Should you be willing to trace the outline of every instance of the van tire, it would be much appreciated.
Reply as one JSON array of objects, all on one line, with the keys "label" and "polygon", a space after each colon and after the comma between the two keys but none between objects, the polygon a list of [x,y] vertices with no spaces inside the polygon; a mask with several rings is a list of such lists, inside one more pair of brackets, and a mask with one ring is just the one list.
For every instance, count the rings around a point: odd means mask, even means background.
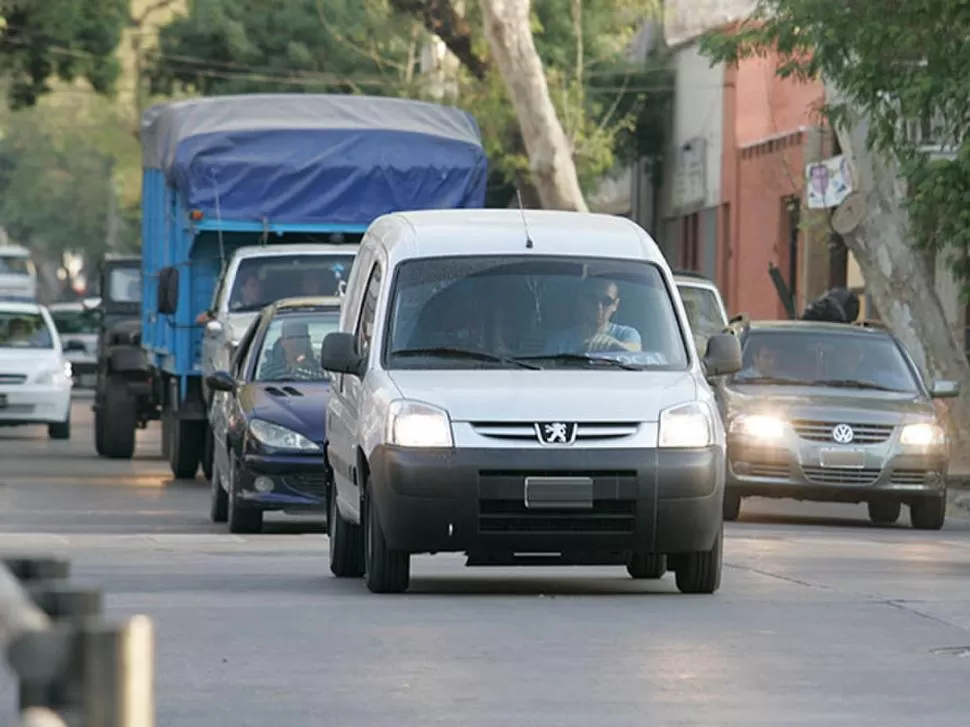
[{"label": "van tire", "polygon": [[723,524],[716,536],[714,544],[710,550],[678,555],[675,573],[675,580],[678,590],[685,594],[714,594],[720,587],[722,566]]},{"label": "van tire", "polygon": [[646,553],[635,553],[630,558],[627,564],[627,571],[631,578],[639,580],[654,580],[662,578],[667,573],[667,563],[666,556],[662,554]]},{"label": "van tire", "polygon": [[347,522],[340,513],[336,500],[337,496],[335,484],[331,484],[328,500],[328,507],[327,528],[329,540],[329,557],[331,574],[339,578],[361,578],[364,574],[364,551],[363,530],[361,526]]},{"label": "van tire", "polygon": [[390,550],[386,541],[375,502],[369,488],[365,503],[364,523],[365,543],[365,581],[368,588],[372,593],[403,593],[408,590],[410,578],[410,554],[404,551]]}]

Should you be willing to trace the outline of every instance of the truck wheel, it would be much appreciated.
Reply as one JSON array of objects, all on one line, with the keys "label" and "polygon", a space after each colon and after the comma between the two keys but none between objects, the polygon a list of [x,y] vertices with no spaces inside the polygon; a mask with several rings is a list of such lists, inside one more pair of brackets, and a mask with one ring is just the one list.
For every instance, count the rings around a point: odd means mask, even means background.
[{"label": "truck wheel", "polygon": [[410,576],[410,553],[392,550],[387,545],[380,522],[375,501],[368,490],[364,516],[365,528],[365,581],[368,588],[372,593],[402,593],[408,590]]},{"label": "truck wheel", "polygon": [[[127,384],[122,380],[108,380],[101,416],[96,418],[96,424],[101,430],[100,438],[103,456],[113,459],[132,459],[135,449],[137,420],[136,401],[128,392]],[[99,437],[96,433],[96,445]]]},{"label": "truck wheel", "polygon": [[675,572],[675,580],[678,590],[686,594],[714,594],[720,586],[722,564],[723,525],[716,537],[714,544],[711,550],[685,554],[677,556],[677,562]]},{"label": "truck wheel", "polygon": [[169,445],[169,463],[173,476],[177,479],[194,479],[204,450],[204,421],[172,419],[171,424],[171,437]]},{"label": "truck wheel", "polygon": [[944,526],[946,511],[947,499],[945,495],[941,497],[925,497],[914,501],[910,506],[910,516],[911,524],[914,529],[927,530],[939,530]]},{"label": "truck wheel", "polygon": [[205,434],[203,452],[201,460],[201,464],[204,476],[207,480],[211,481],[213,477],[213,467],[214,445],[213,434],[212,429],[208,422],[205,422]]},{"label": "truck wheel", "polygon": [[362,528],[346,521],[340,514],[336,502],[336,484],[332,484],[328,500],[328,511],[327,526],[329,542],[329,551],[330,569],[333,575],[339,578],[360,578],[364,573],[364,549]]}]

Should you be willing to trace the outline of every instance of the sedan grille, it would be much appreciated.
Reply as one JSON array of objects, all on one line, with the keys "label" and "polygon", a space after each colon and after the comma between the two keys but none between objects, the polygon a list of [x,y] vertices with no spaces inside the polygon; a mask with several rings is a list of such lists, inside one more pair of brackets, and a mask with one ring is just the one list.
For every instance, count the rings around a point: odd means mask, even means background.
[{"label": "sedan grille", "polygon": [[895,425],[889,425],[823,421],[798,419],[791,422],[799,438],[819,442],[833,442],[833,429],[840,424],[848,424],[853,432],[852,444],[876,444],[884,442],[892,435]]},{"label": "sedan grille", "polygon": [[321,471],[320,473],[309,473],[288,475],[284,477],[284,481],[287,486],[305,495],[319,498],[325,496],[327,484],[326,473]]},{"label": "sedan grille", "polygon": [[816,484],[835,485],[868,485],[873,483],[880,477],[881,469],[855,469],[806,466],[802,468],[807,479]]},{"label": "sedan grille", "polygon": [[0,374],[0,385],[15,385],[24,384],[27,379],[27,375],[17,374]]}]

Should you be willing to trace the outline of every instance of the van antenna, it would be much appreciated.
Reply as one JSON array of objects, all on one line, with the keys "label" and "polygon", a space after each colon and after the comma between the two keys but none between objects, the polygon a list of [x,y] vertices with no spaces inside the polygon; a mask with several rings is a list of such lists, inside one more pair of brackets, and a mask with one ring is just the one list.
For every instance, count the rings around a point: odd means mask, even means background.
[{"label": "van antenna", "polygon": [[516,194],[518,205],[526,235],[526,249],[531,249],[535,246],[531,238],[528,226],[520,189],[516,185]]}]

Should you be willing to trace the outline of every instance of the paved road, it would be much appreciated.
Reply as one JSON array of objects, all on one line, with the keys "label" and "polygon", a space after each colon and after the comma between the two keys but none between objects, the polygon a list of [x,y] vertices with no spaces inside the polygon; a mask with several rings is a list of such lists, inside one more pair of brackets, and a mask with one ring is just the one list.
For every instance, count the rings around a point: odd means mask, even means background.
[{"label": "paved road", "polygon": [[[76,405],[74,438],[68,443],[48,443],[45,431],[0,430],[0,551],[69,552],[81,580],[106,588],[112,613],[152,615],[158,632],[157,693],[159,727],[454,726],[580,726],[879,725],[966,726],[970,717],[970,658],[937,650],[970,646],[970,523],[952,519],[942,533],[868,527],[863,507],[826,507],[773,502],[747,504],[742,522],[728,525],[723,588],[716,597],[677,596],[669,575],[662,583],[634,584],[621,569],[516,570],[465,569],[459,556],[415,559],[413,592],[405,596],[371,597],[360,582],[338,582],[327,573],[326,540],[312,522],[283,518],[262,536],[232,536],[207,521],[207,494],[204,482],[172,482],[158,455],[158,431],[145,431],[137,458],[128,464],[96,460],[92,451],[88,401]],[[12,723],[10,679],[0,678],[0,724]]]}]

